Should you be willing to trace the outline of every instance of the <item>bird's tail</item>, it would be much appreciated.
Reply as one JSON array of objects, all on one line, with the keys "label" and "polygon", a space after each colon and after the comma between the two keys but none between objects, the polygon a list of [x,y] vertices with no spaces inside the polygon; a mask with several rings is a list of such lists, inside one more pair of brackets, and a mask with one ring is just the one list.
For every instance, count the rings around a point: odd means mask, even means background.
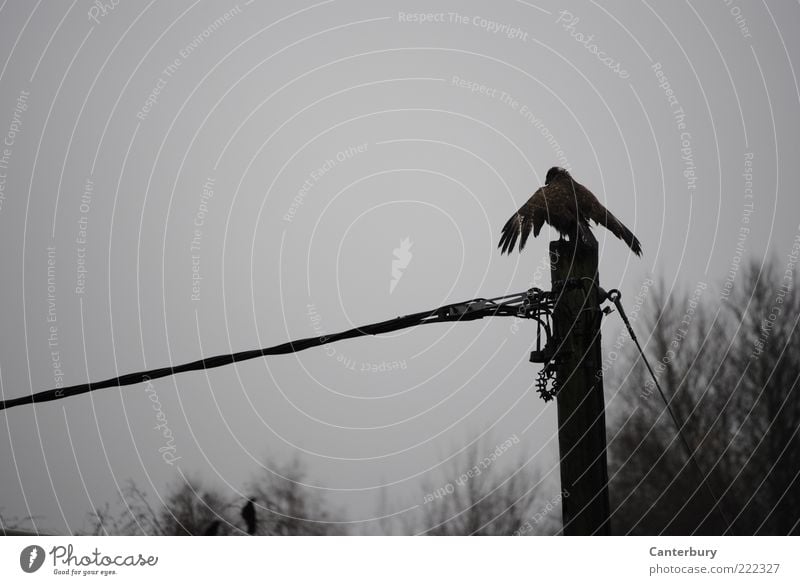
[{"label": "bird's tail", "polygon": [[636,255],[641,256],[642,252],[641,244],[634,234],[608,210],[605,210],[604,213],[598,214],[597,222],[603,225],[617,237],[627,243],[627,244]]}]

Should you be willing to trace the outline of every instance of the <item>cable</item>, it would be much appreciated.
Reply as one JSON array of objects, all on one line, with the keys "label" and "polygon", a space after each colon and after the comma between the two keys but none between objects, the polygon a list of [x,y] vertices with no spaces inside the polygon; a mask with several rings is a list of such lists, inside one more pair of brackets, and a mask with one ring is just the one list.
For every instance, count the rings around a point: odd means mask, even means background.
[{"label": "cable", "polygon": [[718,510],[727,527],[727,531],[732,531],[732,524],[723,509],[722,500],[718,498],[708,480],[709,474],[705,473],[694,455],[694,451],[683,433],[685,423],[681,423],[666,397],[650,364],[638,340],[628,319],[621,302],[621,292],[617,289],[613,289],[607,292],[607,298],[614,303],[652,378],[658,391],[675,426],[679,437],[689,459],[694,465],[701,477],[701,481],[706,487],[715,504],[714,508]]},{"label": "cable", "polygon": [[522,293],[511,294],[489,299],[479,298],[464,302],[447,305],[438,308],[352,329],[331,335],[301,339],[266,348],[214,356],[175,366],[170,366],[127,374],[97,382],[90,382],[66,387],[50,389],[29,395],[0,401],[0,410],[28,404],[57,400],[105,388],[131,385],[190,371],[205,370],[266,356],[295,353],[309,348],[348,339],[369,335],[376,335],[414,326],[432,323],[475,320],[488,316],[510,316],[534,319],[537,308],[549,305],[549,294],[535,288]]}]

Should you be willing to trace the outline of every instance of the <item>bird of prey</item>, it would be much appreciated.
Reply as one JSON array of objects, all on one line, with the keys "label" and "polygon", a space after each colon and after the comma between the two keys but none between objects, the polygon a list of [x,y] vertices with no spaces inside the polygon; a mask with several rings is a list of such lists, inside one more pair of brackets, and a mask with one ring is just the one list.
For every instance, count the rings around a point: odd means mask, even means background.
[{"label": "bird of prey", "polygon": [[257,527],[257,521],[255,505],[255,499],[250,497],[241,510],[241,515],[246,525],[246,530],[249,535],[254,535]]},{"label": "bird of prey", "polygon": [[573,179],[567,170],[559,167],[553,167],[547,172],[545,185],[537,190],[530,198],[504,225],[499,245],[502,253],[511,253],[519,238],[519,251],[523,249],[532,230],[535,238],[539,233],[545,221],[557,230],[561,237],[579,238],[585,243],[592,245],[598,244],[589,227],[589,220],[604,226],[628,245],[635,254],[641,256],[641,246],[639,241],[630,230],[602,205],[591,191]]}]

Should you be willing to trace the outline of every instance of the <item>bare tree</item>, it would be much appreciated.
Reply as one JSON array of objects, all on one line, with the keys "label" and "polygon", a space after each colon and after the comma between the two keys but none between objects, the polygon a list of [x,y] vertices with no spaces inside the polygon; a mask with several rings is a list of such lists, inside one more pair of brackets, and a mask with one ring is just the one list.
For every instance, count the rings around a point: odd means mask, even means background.
[{"label": "bare tree", "polygon": [[425,492],[416,523],[406,523],[406,532],[433,535],[505,535],[554,534],[559,528],[559,496],[549,499],[544,495],[549,486],[539,479],[538,473],[532,471],[521,458],[515,459],[516,463],[503,465],[486,455],[498,452],[498,447],[486,448],[481,444],[475,444],[461,456],[455,458],[439,480],[428,479],[423,486]]},{"label": "bare tree", "polygon": [[249,492],[255,503],[257,518],[257,534],[276,535],[331,535],[345,533],[344,525],[327,508],[319,493],[306,486],[304,481],[306,477],[305,469],[297,459],[290,463],[282,466],[273,464],[268,465],[252,480]]},{"label": "bare tree", "polygon": [[0,509],[0,535],[15,535],[23,533],[34,533],[35,517],[31,516],[27,516],[20,518],[15,516],[9,517],[2,514],[2,509]]},{"label": "bare tree", "polygon": [[334,519],[320,496],[303,485],[304,473],[301,465],[296,461],[287,465],[270,464],[258,475],[251,480],[245,497],[212,489],[193,479],[178,483],[169,488],[161,504],[154,505],[146,493],[133,483],[125,487],[120,505],[113,509],[109,506],[94,511],[89,532],[93,534],[158,535],[246,535],[249,528],[240,512],[248,501],[253,501],[252,533],[264,535],[319,535],[344,533],[343,525]]},{"label": "bare tree", "polygon": [[121,503],[115,511],[108,505],[93,512],[91,533],[101,535],[109,534],[140,535],[171,535],[186,536],[207,534],[212,527],[216,527],[212,534],[219,535],[231,534],[239,531],[232,512],[231,502],[220,491],[204,488],[198,480],[190,480],[176,484],[170,488],[161,506],[154,506],[145,492],[132,482],[125,487]]},{"label": "bare tree", "polygon": [[649,297],[639,334],[666,396],[679,420],[685,423],[680,431],[693,452],[690,460],[662,400],[631,343],[626,350],[627,362],[613,372],[621,392],[608,406],[615,415],[615,427],[610,434],[612,517],[615,532],[646,534],[797,534],[800,515],[800,438],[797,431],[800,418],[800,337],[797,330],[800,301],[795,274],[788,280],[773,260],[761,266],[754,261],[742,268],[735,286],[723,304],[701,284],[694,291],[668,294],[663,284],[656,286]]}]

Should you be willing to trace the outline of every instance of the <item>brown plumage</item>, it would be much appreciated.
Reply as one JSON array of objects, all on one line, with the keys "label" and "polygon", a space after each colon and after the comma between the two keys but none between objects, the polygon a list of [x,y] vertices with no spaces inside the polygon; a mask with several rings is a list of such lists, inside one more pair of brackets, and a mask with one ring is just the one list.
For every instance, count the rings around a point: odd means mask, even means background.
[{"label": "brown plumage", "polygon": [[557,230],[561,237],[567,236],[573,239],[579,237],[586,243],[596,246],[597,242],[590,230],[589,219],[604,226],[628,245],[635,254],[641,256],[641,246],[639,241],[630,230],[608,211],[588,189],[573,179],[567,170],[554,166],[547,172],[545,186],[538,189],[522,207],[507,221],[502,230],[502,235],[498,246],[502,253],[511,253],[519,238],[519,251],[523,249],[532,230],[535,238],[539,233],[545,221]]}]

